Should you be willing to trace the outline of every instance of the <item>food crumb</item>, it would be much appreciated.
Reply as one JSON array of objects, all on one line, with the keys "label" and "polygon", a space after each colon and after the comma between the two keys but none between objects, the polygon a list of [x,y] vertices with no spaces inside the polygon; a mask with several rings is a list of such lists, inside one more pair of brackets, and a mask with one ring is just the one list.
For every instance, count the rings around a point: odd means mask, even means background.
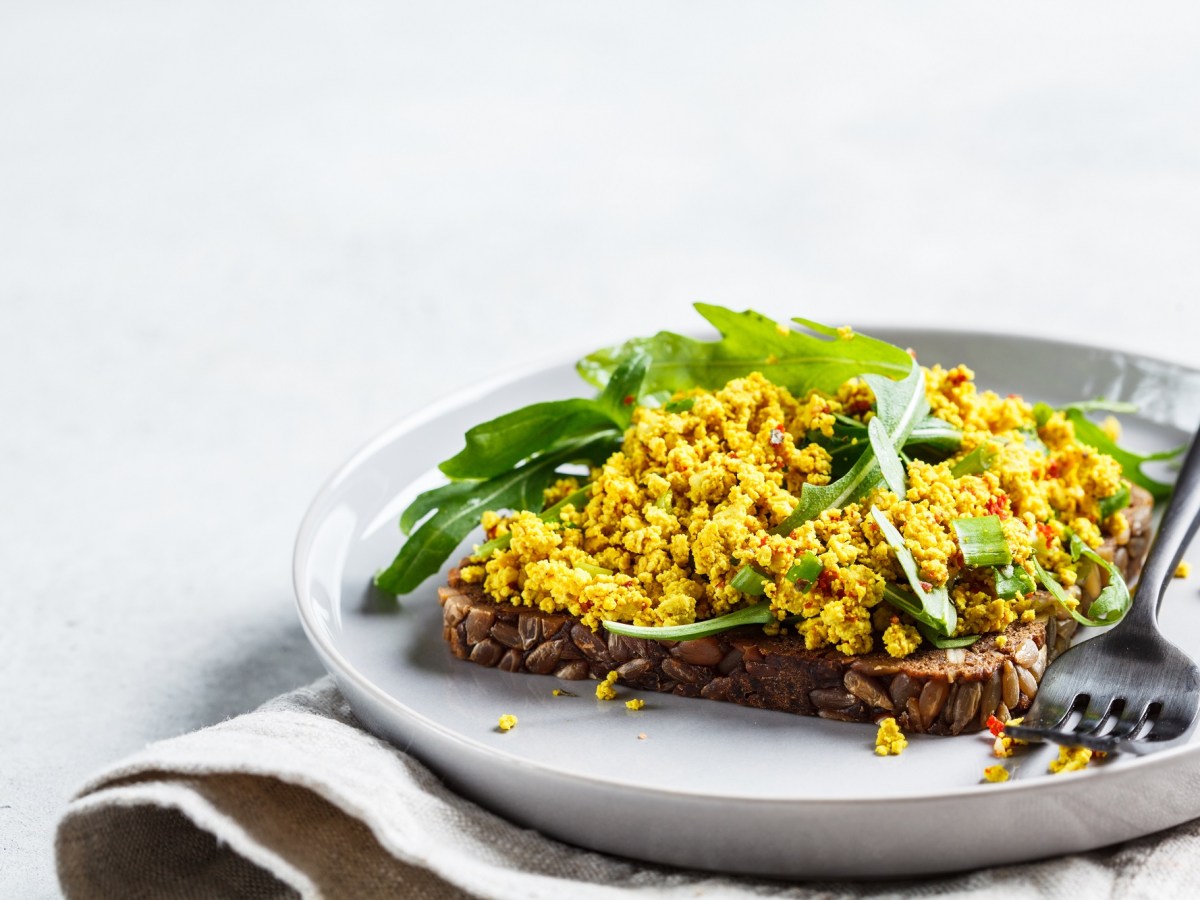
[{"label": "food crumb", "polygon": [[598,684],[595,691],[595,695],[600,700],[609,701],[617,699],[617,693],[613,686],[616,681],[618,676],[615,670],[608,673],[605,679]]},{"label": "food crumb", "polygon": [[647,737],[646,733],[640,733],[636,736],[638,740],[645,740],[648,738]]},{"label": "food crumb", "polygon": [[881,756],[898,755],[906,748],[908,743],[894,717],[887,717],[880,721],[876,739],[875,753]]},{"label": "food crumb", "polygon": [[1007,644],[1007,636],[1003,634],[997,636],[995,640],[995,644],[997,648],[1004,648]]},{"label": "food crumb", "polygon": [[505,733],[515,728],[518,722],[516,715],[506,714],[499,716],[498,727],[500,732]]},{"label": "food crumb", "polygon": [[837,328],[838,337],[844,340],[851,340],[854,336],[854,331],[852,327],[847,325],[848,326],[842,326]]},{"label": "food crumb", "polygon": [[626,701],[625,705],[627,709],[636,711],[644,708],[645,702],[640,698],[637,698]]},{"label": "food crumb", "polygon": [[556,688],[552,690],[552,695],[556,696],[577,697],[578,695],[570,691],[563,689]]},{"label": "food crumb", "polygon": [[1086,767],[1092,756],[1092,751],[1083,747],[1073,747],[1061,746],[1058,758],[1050,763],[1049,772],[1056,774],[1065,772],[1082,770]]},{"label": "food crumb", "polygon": [[1120,440],[1122,430],[1120,422],[1114,416],[1108,415],[1101,424],[1101,429],[1104,433],[1111,441],[1116,442]]},{"label": "food crumb", "polygon": [[1185,561],[1179,563],[1174,573],[1174,577],[1182,579],[1190,577],[1190,564]]},{"label": "food crumb", "polygon": [[987,782],[994,783],[1003,783],[1010,779],[1010,772],[1002,765],[997,764],[989,766],[984,769],[984,778]]}]

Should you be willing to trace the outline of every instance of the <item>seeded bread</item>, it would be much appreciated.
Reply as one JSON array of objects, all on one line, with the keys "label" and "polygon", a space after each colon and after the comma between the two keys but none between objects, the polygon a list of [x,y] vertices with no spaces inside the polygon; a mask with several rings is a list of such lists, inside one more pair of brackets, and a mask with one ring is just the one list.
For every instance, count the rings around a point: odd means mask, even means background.
[{"label": "seeded bread", "polygon": [[[590,630],[572,616],[492,601],[477,584],[466,584],[454,568],[447,586],[438,589],[444,617],[444,637],[453,656],[484,666],[574,680],[601,679],[615,669],[619,682],[634,688],[737,703],[748,706],[861,723],[893,714],[908,732],[954,735],[983,728],[992,714],[1003,720],[1028,709],[1048,662],[1068,646],[1077,626],[1074,618],[1055,618],[1050,596],[1043,596],[1047,612],[1032,622],[1015,622],[1002,636],[987,635],[966,649],[922,651],[900,660],[879,652],[850,658],[832,649],[811,652],[797,634],[765,635],[759,626],[747,626],[716,636],[681,642],[646,640]],[[1099,553],[1114,562],[1130,582],[1137,577],[1149,545],[1152,497],[1135,486],[1126,515],[1129,533],[1106,540]],[[1102,583],[1098,570],[1079,586],[1086,606],[1099,593]]]}]

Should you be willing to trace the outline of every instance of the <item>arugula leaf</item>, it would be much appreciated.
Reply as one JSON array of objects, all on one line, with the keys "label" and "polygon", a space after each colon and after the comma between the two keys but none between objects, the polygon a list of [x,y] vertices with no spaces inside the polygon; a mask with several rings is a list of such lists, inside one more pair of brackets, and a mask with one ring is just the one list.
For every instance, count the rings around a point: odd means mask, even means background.
[{"label": "arugula leaf", "polygon": [[645,392],[685,390],[697,386],[710,389],[721,388],[730,380],[758,370],[774,382],[803,393],[815,388],[832,393],[846,380],[869,372],[898,377],[908,373],[913,361],[902,349],[862,334],[842,339],[836,329],[800,318],[792,319],[815,334],[800,332],[753,311],[736,312],[721,307],[697,303],[694,308],[723,335],[718,341],[703,341],[664,331],[650,337],[635,338],[617,347],[598,350],[576,364],[581,377],[598,387],[606,385],[621,359],[632,350],[645,350],[651,359],[644,387]]},{"label": "arugula leaf", "polygon": [[629,427],[634,409],[650,362],[649,357],[641,349],[634,349],[620,361],[600,396],[595,402],[599,409],[607,414],[609,419],[623,430]]},{"label": "arugula leaf", "polygon": [[[904,610],[919,621],[924,622],[942,635],[948,637],[952,635],[957,624],[957,613],[945,587],[932,588],[927,586],[921,579],[915,558],[905,543],[902,535],[878,507],[872,506],[870,512],[892,550],[915,595]],[[889,591],[890,585],[885,585],[885,596],[890,600],[899,592],[895,590]],[[918,604],[913,612],[913,599]]]},{"label": "arugula leaf", "polygon": [[933,629],[919,621],[916,626],[918,630],[926,640],[938,649],[945,649],[964,648],[972,645],[980,639],[981,635],[967,635],[956,637],[945,637],[936,633]]},{"label": "arugula leaf", "polygon": [[1020,594],[1024,595],[1035,591],[1037,587],[1036,583],[1022,566],[1008,565],[995,567],[996,592],[997,596],[1003,599],[1011,599]]},{"label": "arugula leaf", "polygon": [[638,626],[605,620],[603,624],[606,630],[618,634],[632,637],[681,641],[692,640],[721,633],[743,625],[760,624],[767,624],[776,620],[769,601],[763,601],[724,615],[682,626]]},{"label": "arugula leaf", "polygon": [[1171,495],[1172,486],[1153,479],[1143,473],[1141,468],[1146,462],[1167,460],[1177,457],[1185,448],[1183,447],[1147,455],[1140,455],[1119,447],[1098,425],[1085,417],[1079,409],[1069,408],[1066,412],[1067,419],[1074,424],[1076,439],[1112,457],[1121,464],[1124,478],[1148,490],[1156,500],[1163,500]]},{"label": "arugula leaf", "polygon": [[1105,519],[1129,505],[1131,501],[1131,492],[1128,484],[1123,483],[1120,490],[1114,494],[1102,499],[1099,503],[1099,516],[1101,520]]},{"label": "arugula leaf", "polygon": [[487,479],[510,470],[513,466],[564,437],[613,425],[612,419],[597,401],[578,398],[532,404],[473,427],[466,434],[466,447],[456,455],[441,463],[439,467],[444,474],[454,479]]},{"label": "arugula leaf", "polygon": [[441,508],[460,501],[476,489],[478,482],[466,481],[448,483],[424,492],[417,496],[402,513],[399,524],[402,533],[407,536],[414,526],[429,513],[436,509]]},{"label": "arugula leaf", "polygon": [[1109,401],[1102,398],[1090,401],[1078,401],[1057,407],[1053,407],[1043,402],[1036,403],[1033,408],[1035,419],[1039,428],[1044,426],[1055,411],[1066,413],[1073,411],[1084,413],[1095,411],[1102,411],[1124,413],[1135,413],[1139,410],[1137,404],[1121,401]]},{"label": "arugula leaf", "polygon": [[897,454],[896,449],[891,443],[886,429],[881,418],[877,416],[871,419],[868,425],[868,434],[871,447],[879,466],[883,478],[889,489],[899,497],[903,498],[907,490],[905,467]]},{"label": "arugula leaf", "polygon": [[566,437],[576,437],[598,430],[615,426],[623,430],[630,424],[632,413],[649,361],[643,352],[634,349],[620,361],[603,393],[596,399],[577,398],[531,404],[475,426],[466,432],[464,449],[438,466],[444,474],[454,479],[484,479],[496,476]]},{"label": "arugula leaf", "polygon": [[997,448],[989,442],[985,442],[977,447],[951,467],[950,473],[952,477],[959,478],[968,475],[977,475],[989,469],[994,458],[999,452]]},{"label": "arugula leaf", "polygon": [[1012,560],[1011,550],[1006,542],[999,517],[995,515],[958,518],[951,523],[958,539],[965,565],[975,567],[1005,565],[1011,564]]},{"label": "arugula leaf", "polygon": [[380,590],[397,595],[409,592],[430,575],[435,574],[447,558],[477,525],[483,512],[488,509],[522,507],[532,497],[539,498],[557,468],[570,463],[583,462],[599,464],[620,445],[621,433],[611,429],[589,437],[566,442],[513,469],[486,480],[473,482],[469,492],[447,492],[439,498],[437,510],[406,540],[392,564],[374,579]]},{"label": "arugula leaf", "polygon": [[1115,624],[1122,618],[1132,605],[1132,600],[1127,586],[1118,570],[1089,548],[1083,551],[1084,555],[1103,566],[1110,572],[1110,582],[1092,603],[1089,609],[1090,616],[1082,615],[1072,604],[1073,600],[1052,575],[1044,569],[1035,557],[1032,561],[1037,575],[1042,584],[1079,623],[1088,626],[1097,627]]},{"label": "arugula leaf", "polygon": [[[846,475],[827,485],[804,484],[796,509],[781,523],[771,530],[776,534],[786,534],[826,509],[843,507],[862,498],[879,483],[882,476],[878,460],[869,441],[859,459]],[[896,455],[895,448],[904,444],[918,421],[928,413],[929,405],[925,393],[923,371],[911,358],[908,375],[900,382],[866,375],[876,398],[876,417],[882,421],[892,456]]]}]

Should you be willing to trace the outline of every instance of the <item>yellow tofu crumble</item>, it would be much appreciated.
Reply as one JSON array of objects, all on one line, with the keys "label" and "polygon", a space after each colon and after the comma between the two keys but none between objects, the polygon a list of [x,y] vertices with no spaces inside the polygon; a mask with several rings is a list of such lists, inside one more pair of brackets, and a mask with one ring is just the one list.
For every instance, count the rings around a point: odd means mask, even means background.
[{"label": "yellow tofu crumble", "polygon": [[617,699],[617,693],[613,686],[619,676],[615,670],[608,673],[605,679],[598,683],[595,692],[597,699],[605,701],[611,701]]},{"label": "yellow tofu crumble", "polygon": [[625,705],[627,709],[635,711],[644,709],[645,704],[644,700],[640,698],[637,698],[626,701]]},{"label": "yellow tofu crumble", "polygon": [[1179,563],[1174,573],[1174,578],[1184,579],[1189,577],[1191,569],[1188,562],[1184,561]]},{"label": "yellow tofu crumble", "polygon": [[[610,620],[645,626],[686,625],[767,600],[775,617],[769,631],[794,629],[809,649],[856,655],[882,649],[898,659],[918,651],[923,641],[912,620],[883,599],[884,583],[903,579],[894,554],[869,511],[875,505],[900,532],[918,567],[920,578],[933,587],[947,587],[957,613],[957,634],[993,634],[1037,615],[1032,597],[997,598],[989,573],[965,567],[952,522],[958,518],[996,515],[1015,564],[1033,576],[1035,558],[1069,590],[1079,577],[1066,542],[1072,532],[1093,548],[1101,543],[1101,501],[1124,487],[1119,462],[1077,441],[1072,421],[1056,412],[1039,424],[1028,401],[977,390],[969,368],[926,368],[926,390],[933,415],[963,431],[961,448],[942,463],[913,460],[907,464],[908,489],[902,497],[878,486],[859,502],[827,510],[786,534],[771,533],[795,508],[804,486],[829,484],[835,463],[821,442],[834,436],[834,425],[870,420],[873,395],[865,380],[852,378],[831,395],[813,391],[800,398],[756,372],[713,391],[693,390],[675,395],[691,406],[637,407],[620,449],[594,470],[586,502],[564,506],[557,521],[544,521],[534,512],[483,515],[486,535],[511,534],[511,544],[461,572],[497,601],[575,616],[593,630]],[[749,596],[731,585],[735,573],[750,564],[767,577],[763,596]],[[813,584],[795,585],[784,576],[807,553],[815,554],[823,569]],[[975,474],[953,474],[955,464],[986,444],[994,452],[989,468]],[[579,487],[576,479],[559,479],[546,492],[547,503],[562,500]],[[1104,526],[1115,534],[1124,520],[1118,511]]]},{"label": "yellow tofu crumble", "polygon": [[1058,758],[1050,763],[1049,772],[1055,774],[1065,772],[1082,770],[1087,766],[1093,755],[1091,750],[1083,747],[1074,747],[1060,746]]},{"label": "yellow tofu crumble", "polygon": [[503,733],[511,730],[516,727],[518,721],[516,715],[507,714],[499,716],[498,727],[499,731]]},{"label": "yellow tofu crumble", "polygon": [[984,778],[987,782],[994,783],[1003,783],[1010,779],[1010,772],[1002,765],[997,764],[989,766],[984,769]]},{"label": "yellow tofu crumble", "polygon": [[908,743],[895,717],[887,717],[880,721],[876,739],[875,753],[880,756],[898,755],[907,747]]}]

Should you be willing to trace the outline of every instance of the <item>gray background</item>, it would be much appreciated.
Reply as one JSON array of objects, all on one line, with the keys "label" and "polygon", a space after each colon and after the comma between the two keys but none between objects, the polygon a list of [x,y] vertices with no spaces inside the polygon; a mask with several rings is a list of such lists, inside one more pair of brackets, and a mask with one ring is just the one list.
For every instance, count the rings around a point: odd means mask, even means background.
[{"label": "gray background", "polygon": [[7,581],[0,599],[0,896],[53,896],[52,826],[67,797],[93,769],[149,742],[229,717],[321,673],[292,612],[289,545],[310,497],[342,458],[396,418],[507,366],[664,327],[694,328],[693,300],[839,322],[941,324],[1076,338],[1197,364],[1195,299],[1200,282],[1200,15],[1193,5],[776,4],[0,3],[0,558]]}]

